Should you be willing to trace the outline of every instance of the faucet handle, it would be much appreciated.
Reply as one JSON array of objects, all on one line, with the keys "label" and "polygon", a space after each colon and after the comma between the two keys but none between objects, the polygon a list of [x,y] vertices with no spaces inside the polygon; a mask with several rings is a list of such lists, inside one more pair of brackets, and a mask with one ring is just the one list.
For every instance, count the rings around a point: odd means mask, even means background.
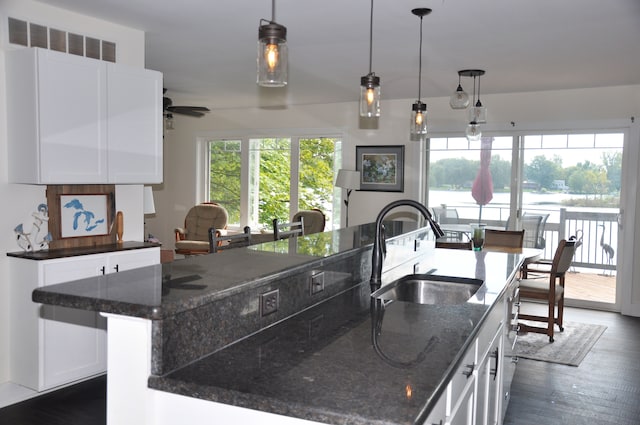
[{"label": "faucet handle", "polygon": [[386,246],[386,231],[385,226],[386,225],[382,224],[380,234],[381,240],[382,254],[383,258],[386,258],[387,249]]}]

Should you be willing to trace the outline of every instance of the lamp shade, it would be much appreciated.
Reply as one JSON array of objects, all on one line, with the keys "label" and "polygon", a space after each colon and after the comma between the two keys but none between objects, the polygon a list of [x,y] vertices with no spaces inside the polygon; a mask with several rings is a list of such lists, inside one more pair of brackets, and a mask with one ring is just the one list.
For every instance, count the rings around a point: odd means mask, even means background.
[{"label": "lamp shade", "polygon": [[361,172],[357,171],[343,169],[339,169],[335,184],[338,187],[353,190],[353,189],[358,190],[360,189],[360,184]]},{"label": "lamp shade", "polygon": [[152,187],[146,185],[143,189],[143,214],[147,215],[148,214],[155,214],[155,207],[153,195]]}]

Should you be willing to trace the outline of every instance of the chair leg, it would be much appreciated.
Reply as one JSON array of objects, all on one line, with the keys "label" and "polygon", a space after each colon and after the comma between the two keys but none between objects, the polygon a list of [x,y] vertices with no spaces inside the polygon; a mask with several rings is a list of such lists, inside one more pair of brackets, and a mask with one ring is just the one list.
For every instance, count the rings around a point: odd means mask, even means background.
[{"label": "chair leg", "polygon": [[549,302],[548,310],[547,325],[547,333],[549,337],[549,342],[554,342],[554,336],[555,314],[555,303],[553,302]]}]

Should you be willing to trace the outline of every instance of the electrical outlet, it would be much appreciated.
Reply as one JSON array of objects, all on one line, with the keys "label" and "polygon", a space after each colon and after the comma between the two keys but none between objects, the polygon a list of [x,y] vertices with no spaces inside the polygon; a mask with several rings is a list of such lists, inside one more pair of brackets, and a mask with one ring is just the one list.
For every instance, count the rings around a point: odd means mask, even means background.
[{"label": "electrical outlet", "polygon": [[321,292],[324,290],[324,272],[318,272],[310,276],[310,289],[311,295]]},{"label": "electrical outlet", "polygon": [[260,296],[261,316],[263,317],[273,313],[277,311],[279,307],[279,289],[275,289],[261,294]]}]

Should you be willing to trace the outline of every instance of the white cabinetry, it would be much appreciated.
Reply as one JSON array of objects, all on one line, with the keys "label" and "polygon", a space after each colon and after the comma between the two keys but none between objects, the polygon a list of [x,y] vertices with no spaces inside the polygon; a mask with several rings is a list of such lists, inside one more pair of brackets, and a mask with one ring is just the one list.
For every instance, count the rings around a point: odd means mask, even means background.
[{"label": "white cabinetry", "polygon": [[159,72],[125,66],[38,48],[25,48],[8,52],[6,61],[9,169],[9,181],[13,183],[47,184],[162,183],[162,76]]},{"label": "white cabinetry", "polygon": [[11,381],[37,391],[41,391],[98,374],[106,371],[106,320],[94,312],[34,303],[31,299],[31,293],[35,288],[63,282],[151,265],[159,263],[159,247],[110,253],[87,255],[39,261],[10,257],[11,290],[10,294],[11,338],[10,356],[11,368]]},{"label": "white cabinetry", "polygon": [[[440,398],[423,425],[498,425],[502,424],[503,411],[502,406],[504,356],[503,349],[506,337],[503,329],[508,320],[505,316],[504,300],[500,299],[494,303],[475,339],[466,350],[458,367]],[[513,282],[510,287],[514,286]]]}]

